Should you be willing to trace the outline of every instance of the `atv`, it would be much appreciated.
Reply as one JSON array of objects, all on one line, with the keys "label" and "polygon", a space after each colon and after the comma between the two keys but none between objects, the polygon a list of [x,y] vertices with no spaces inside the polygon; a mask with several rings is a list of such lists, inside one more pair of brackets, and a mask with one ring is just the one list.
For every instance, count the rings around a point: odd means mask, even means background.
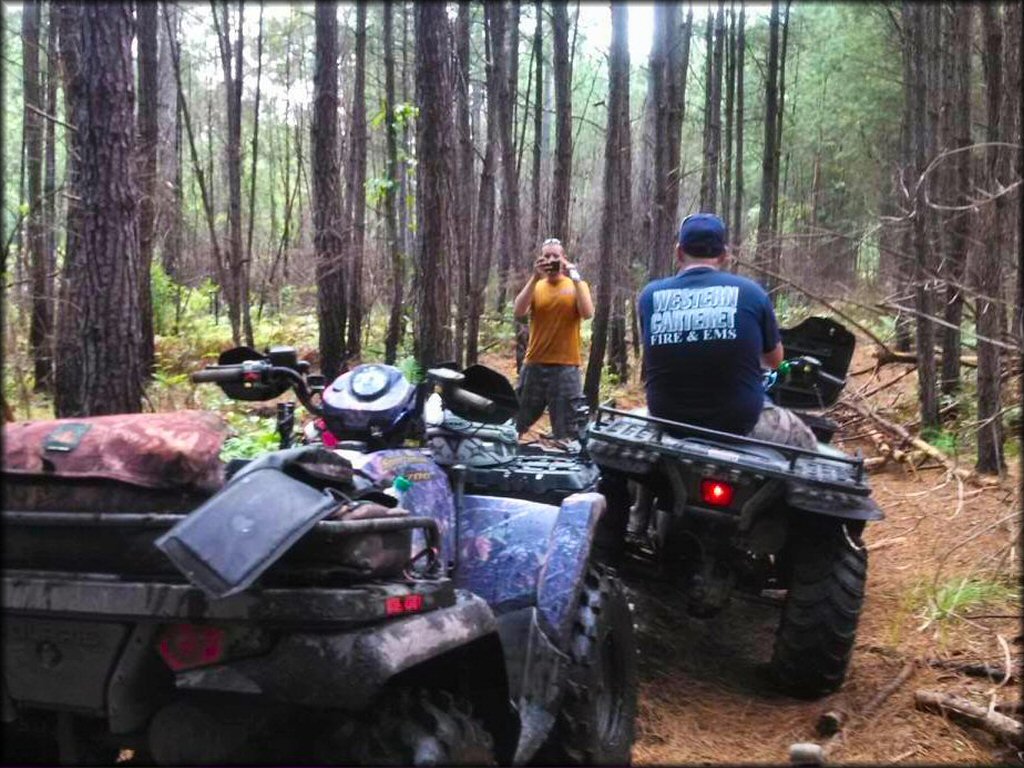
[{"label": "atv", "polygon": [[219,463],[223,426],[206,413],[152,414],[16,424],[5,427],[2,606],[4,623],[2,712],[5,762],[111,763],[125,747],[143,761],[170,764],[288,761],[385,764],[628,763],[633,737],[637,673],[630,610],[618,581],[591,560],[591,543],[605,500],[596,493],[573,494],[557,505],[466,493],[424,449],[407,447],[423,431],[422,408],[432,389],[482,420],[507,419],[507,408],[458,387],[459,373],[437,368],[417,387],[389,366],[361,366],[325,388],[286,347],[264,356],[247,349],[230,351],[193,379],[218,382],[230,396],[245,400],[274,400],[290,388],[317,418],[309,444],[292,448],[293,406],[277,407],[283,449],[248,462]]},{"label": "atv", "polygon": [[[413,385],[395,366],[363,363],[329,384],[303,370],[290,349],[272,349],[266,356],[247,347],[224,352],[217,364],[193,374],[195,382],[217,382],[231,398],[266,401],[291,388],[314,418],[302,431],[302,443],[326,447],[379,487],[392,486],[411,515],[434,519],[439,531],[438,560],[455,587],[484,599],[494,614],[502,660],[493,664],[508,687],[507,701],[516,713],[514,749],[498,759],[566,764],[628,764],[634,735],[637,676],[631,611],[620,581],[592,556],[594,535],[605,508],[604,498],[594,491],[596,468],[585,481],[568,472],[531,475],[532,488],[499,493],[485,491],[471,464],[439,448],[437,414],[444,413],[469,425],[473,437],[485,440],[488,430],[499,432],[519,407],[514,391],[501,374],[479,365],[462,372],[450,365],[427,370],[424,381]],[[283,446],[293,440],[290,408],[278,409],[278,427]]]},{"label": "atv", "polygon": [[763,597],[785,595],[769,669],[782,689],[800,697],[819,697],[841,686],[852,652],[867,579],[867,553],[861,538],[866,522],[884,519],[871,497],[862,457],[850,457],[829,444],[837,425],[818,412],[838,400],[853,353],[855,337],[837,322],[813,316],[794,328],[781,330],[788,359],[767,383],[767,393],[778,405],[795,410],[820,440],[816,450],[807,450],[652,417],[642,410],[629,412],[602,404],[584,439],[587,452],[601,470],[600,490],[608,500],[608,513],[601,523],[598,546],[612,562],[645,564],[682,587],[690,615],[712,617],[726,605],[734,588]]}]

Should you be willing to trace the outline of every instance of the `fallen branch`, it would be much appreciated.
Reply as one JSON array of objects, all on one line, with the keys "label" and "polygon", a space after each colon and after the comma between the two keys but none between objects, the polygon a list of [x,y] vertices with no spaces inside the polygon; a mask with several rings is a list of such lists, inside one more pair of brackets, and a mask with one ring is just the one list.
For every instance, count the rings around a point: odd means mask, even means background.
[{"label": "fallen branch", "polygon": [[982,729],[1016,747],[1024,746],[1024,724],[997,712],[988,710],[956,695],[932,691],[919,690],[915,692],[916,709],[935,714]]},{"label": "fallen branch", "polygon": [[[918,361],[918,356],[916,352],[901,352],[889,350],[884,350],[879,348],[875,350],[876,365],[880,366],[894,363],[903,364],[917,365]],[[968,367],[977,368],[978,362],[976,356],[960,356],[961,365]],[[941,362],[941,354],[936,352],[935,356],[937,362]]]},{"label": "fallen branch", "polygon": [[799,742],[791,744],[789,752],[790,763],[799,766],[822,766],[845,736],[843,729],[845,724],[855,718],[863,720],[874,713],[895,691],[913,675],[917,668],[917,662],[912,660],[905,663],[899,674],[878,692],[852,717],[842,708],[837,707],[822,714],[816,724],[816,728],[819,735],[829,734],[827,738],[819,744],[807,742]]},{"label": "fallen branch", "polygon": [[1005,678],[1008,682],[1017,678],[1020,672],[1019,665],[1011,665],[1008,673],[1005,664],[978,662],[966,662],[944,659],[930,659],[926,662],[930,667],[957,671],[969,676],[989,678],[991,680],[1001,680]]},{"label": "fallen branch", "polygon": [[952,474],[963,479],[968,479],[973,475],[970,471],[959,467],[942,452],[922,439],[912,436],[905,428],[882,417],[865,405],[860,405],[844,398],[841,402],[857,413],[873,421],[892,435],[899,438],[902,443],[908,444],[942,464]]}]

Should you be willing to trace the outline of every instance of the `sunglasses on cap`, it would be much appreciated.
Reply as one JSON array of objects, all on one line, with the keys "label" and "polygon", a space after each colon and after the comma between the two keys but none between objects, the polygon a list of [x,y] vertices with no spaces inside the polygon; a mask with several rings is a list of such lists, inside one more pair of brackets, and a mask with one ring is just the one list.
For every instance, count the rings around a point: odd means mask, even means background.
[{"label": "sunglasses on cap", "polygon": [[541,246],[554,245],[562,245],[561,239],[556,238],[552,237],[544,240]]}]

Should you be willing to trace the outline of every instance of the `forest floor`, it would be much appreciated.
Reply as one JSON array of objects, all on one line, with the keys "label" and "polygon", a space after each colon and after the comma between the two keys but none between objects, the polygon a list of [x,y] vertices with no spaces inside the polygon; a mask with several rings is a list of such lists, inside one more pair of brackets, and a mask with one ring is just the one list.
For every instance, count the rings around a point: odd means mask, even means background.
[{"label": "forest floor", "polygon": [[[854,714],[828,753],[828,762],[882,764],[1021,763],[1021,755],[986,733],[915,709],[914,691],[923,689],[957,694],[980,704],[1019,700],[1021,659],[1019,515],[1020,468],[1019,457],[1013,457],[1008,475],[1001,483],[958,483],[941,468],[913,470],[891,462],[870,476],[874,496],[887,518],[867,527],[864,538],[870,554],[867,594],[847,680],[839,692],[819,701],[801,701],[775,693],[762,670],[770,657],[779,608],[737,597],[715,619],[691,619],[671,592],[624,574],[633,601],[639,634],[641,685],[634,760],[635,764],[788,763],[790,745],[796,742],[824,742],[814,731],[819,715],[837,707]],[[875,396],[871,406],[888,414],[916,401],[916,376],[905,374],[907,365],[892,365],[853,377],[846,392],[867,391],[883,383],[894,382]],[[936,658],[958,663],[981,661],[1005,667],[1007,656],[1016,660],[1016,675],[1009,682],[971,677],[926,663]],[[872,712],[861,710],[912,661],[918,662],[910,678]],[[871,442],[857,437],[863,424],[840,431],[836,440],[849,451],[858,446],[866,456],[877,455]],[[642,388],[635,382],[616,391],[619,407],[643,404]],[[850,369],[856,371],[871,365],[871,345],[861,343]],[[508,362],[496,358],[482,361],[515,375]],[[543,421],[532,432],[547,431]]]}]

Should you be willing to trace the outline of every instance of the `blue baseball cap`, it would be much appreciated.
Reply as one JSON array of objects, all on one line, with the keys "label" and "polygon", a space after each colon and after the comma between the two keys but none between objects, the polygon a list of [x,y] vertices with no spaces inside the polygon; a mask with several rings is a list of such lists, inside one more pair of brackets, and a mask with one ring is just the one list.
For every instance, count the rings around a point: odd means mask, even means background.
[{"label": "blue baseball cap", "polygon": [[679,226],[678,243],[686,254],[699,258],[713,258],[722,254],[726,247],[726,228],[723,222],[718,216],[708,213],[699,213],[686,216]]}]

